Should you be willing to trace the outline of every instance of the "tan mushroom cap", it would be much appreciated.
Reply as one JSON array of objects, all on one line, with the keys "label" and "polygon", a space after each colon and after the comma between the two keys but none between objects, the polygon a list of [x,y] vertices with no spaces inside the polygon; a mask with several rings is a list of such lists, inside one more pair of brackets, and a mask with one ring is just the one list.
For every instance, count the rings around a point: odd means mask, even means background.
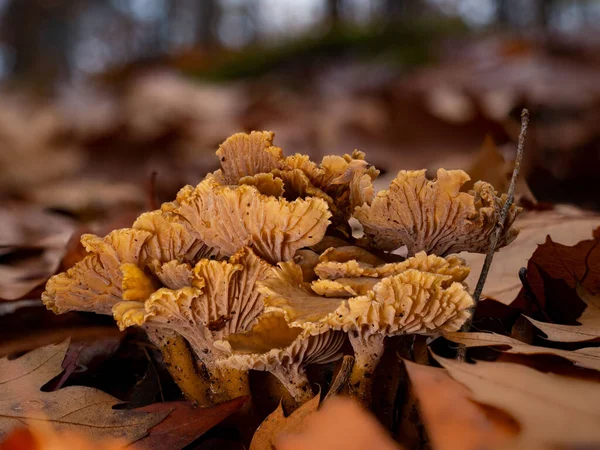
[{"label": "tan mushroom cap", "polygon": [[148,266],[163,286],[174,290],[193,285],[194,279],[192,266],[188,263],[182,263],[176,260],[173,260],[165,263],[155,260],[148,261]]},{"label": "tan mushroom cap", "polygon": [[298,366],[312,364],[322,364],[337,360],[341,357],[339,351],[345,340],[345,333],[329,331],[316,335],[307,334],[300,328],[290,328],[282,315],[269,313],[260,316],[257,323],[246,333],[229,335],[226,340],[218,341],[215,345],[230,356],[219,361],[219,365],[244,370],[276,371],[283,367],[289,370],[298,370]]},{"label": "tan mushroom cap", "polygon": [[268,173],[277,168],[278,168],[283,157],[282,150],[278,147],[273,146],[274,133],[265,131],[262,132],[254,131],[249,134],[243,133],[238,133],[231,136],[222,143],[216,153],[220,161],[222,169],[216,172],[215,175],[221,184],[236,185],[241,178],[262,173]]},{"label": "tan mushroom cap", "polygon": [[[376,248],[383,250],[394,250],[404,245],[408,247],[409,256],[421,251],[438,255],[442,255],[464,251],[486,253],[489,247],[490,240],[499,217],[500,211],[507,199],[506,195],[498,197],[492,186],[484,182],[477,182],[470,193],[460,192],[461,186],[471,178],[462,170],[452,170],[438,169],[436,181],[428,181],[425,175],[425,170],[413,171],[400,171],[387,190],[379,192],[371,203],[355,208],[354,215],[363,226],[365,234]],[[498,247],[505,246],[515,238],[518,232],[512,225],[520,209],[512,205]]]},{"label": "tan mushroom cap", "polygon": [[260,194],[255,187],[244,185],[236,187],[221,186],[213,177],[209,176],[194,189],[181,192],[176,201],[178,205],[175,212],[183,217],[190,223],[194,230],[209,247],[218,248],[223,255],[231,255],[244,246],[251,246],[257,254],[271,262],[285,261],[292,258],[298,249],[315,244],[321,240],[329,224],[330,213],[325,202],[317,198],[300,199],[290,202],[283,199],[270,197]]},{"label": "tan mushroom cap", "polygon": [[301,327],[312,333],[319,333],[329,329],[357,330],[362,331],[364,327],[369,333],[378,332],[388,335],[393,334],[456,330],[460,328],[470,315],[473,302],[464,285],[458,282],[452,282],[451,276],[425,272],[413,269],[382,279],[365,295],[348,298],[329,298],[320,296],[313,292],[307,283],[301,283],[301,270],[292,263],[280,263],[280,269],[273,270],[268,278],[259,284],[260,291],[264,294],[266,311],[282,312],[291,327]]},{"label": "tan mushroom cap", "polygon": [[256,283],[263,279],[272,266],[257,256],[249,248],[243,248],[226,261],[219,261],[204,259],[198,262],[193,269],[192,285],[176,289],[161,288],[152,294],[143,302],[122,301],[116,304],[113,309],[113,314],[120,328],[148,325],[176,332],[188,340],[199,357],[210,360],[214,355],[213,342],[230,334],[249,330],[263,309],[262,296],[255,287]]},{"label": "tan mushroom cap", "polygon": [[263,195],[277,197],[281,197],[285,194],[284,181],[280,178],[275,177],[272,173],[259,173],[258,175],[246,176],[240,179],[237,184],[253,186]]},{"label": "tan mushroom cap", "polygon": [[88,234],[82,236],[81,241],[86,251],[90,254],[67,271],[50,278],[42,295],[42,300],[46,307],[57,313],[64,313],[72,310],[93,312],[101,314],[110,314],[114,304],[122,300],[122,281],[121,264],[128,263],[138,265],[142,256],[143,245],[151,235],[148,231],[132,229],[115,230],[103,238]]},{"label": "tan mushroom cap", "polygon": [[424,252],[419,252],[414,256],[409,258],[402,262],[382,264],[374,267],[366,263],[351,260],[344,262],[331,261],[327,260],[316,265],[314,270],[319,278],[334,280],[341,278],[367,277],[382,278],[398,274],[409,269],[415,269],[421,271],[434,273],[451,276],[453,281],[462,282],[468,277],[470,270],[463,259],[455,255],[451,255],[444,258],[434,255],[428,255]]},{"label": "tan mushroom cap", "polygon": [[[144,246],[143,260],[157,260],[163,262],[175,260],[192,262],[218,254],[218,249],[211,248],[204,243],[186,220],[175,214],[161,210],[157,210],[141,214],[131,227],[151,233]],[[162,206],[169,208],[170,204],[168,203]]]}]

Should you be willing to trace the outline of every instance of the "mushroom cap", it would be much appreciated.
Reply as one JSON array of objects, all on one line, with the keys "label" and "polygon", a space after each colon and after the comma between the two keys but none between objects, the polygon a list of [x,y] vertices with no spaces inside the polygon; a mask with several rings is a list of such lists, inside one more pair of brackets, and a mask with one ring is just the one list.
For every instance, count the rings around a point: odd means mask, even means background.
[{"label": "mushroom cap", "polygon": [[188,286],[192,286],[195,280],[192,266],[188,263],[182,263],[176,260],[174,260],[164,263],[157,260],[152,260],[148,262],[148,266],[153,273],[158,279],[162,285],[168,288],[176,290]]},{"label": "mushroom cap", "polygon": [[222,254],[231,255],[244,246],[250,246],[262,257],[271,262],[285,261],[292,258],[298,249],[312,245],[320,241],[325,234],[331,215],[325,202],[318,198],[298,199],[292,202],[279,198],[269,197],[262,194],[253,186],[245,185],[235,187],[221,186],[213,176],[209,176],[192,191],[187,190],[178,195],[176,213],[183,217],[190,223],[194,230],[208,246],[219,249]]},{"label": "mushroom cap", "polygon": [[[218,249],[207,246],[186,220],[179,216],[170,212],[159,209],[154,211],[141,214],[133,224],[131,228],[147,231],[151,234],[144,244],[144,251],[142,261],[153,259],[163,262],[175,260],[195,263],[199,259],[218,255]],[[171,203],[163,205],[169,208]]]},{"label": "mushroom cap", "polygon": [[300,328],[290,328],[282,315],[271,313],[261,315],[251,330],[245,333],[229,335],[226,340],[216,342],[215,346],[230,356],[219,361],[220,365],[243,370],[255,370],[272,371],[282,367],[297,371],[300,365],[315,364],[322,364],[337,360],[341,357],[340,349],[346,339],[343,332],[329,331],[314,335],[307,334]]},{"label": "mushroom cap", "polygon": [[134,325],[142,326],[147,325],[175,331],[187,339],[200,357],[214,352],[213,342],[232,333],[248,331],[263,310],[262,296],[255,287],[256,283],[264,278],[272,266],[257,256],[248,248],[243,248],[226,261],[202,259],[194,266],[191,285],[176,289],[162,288],[153,293],[143,302],[122,301],[116,304],[113,309],[113,314],[118,324],[122,328]]},{"label": "mushroom cap", "polygon": [[[484,253],[488,251],[492,234],[498,221],[501,209],[508,199],[506,195],[498,197],[492,186],[484,182],[477,182],[470,193],[460,192],[461,186],[471,178],[464,171],[439,169],[436,180],[430,182],[425,175],[425,170],[413,171],[400,171],[387,190],[379,192],[371,202],[355,209],[354,216],[363,226],[366,235],[372,245],[381,250],[394,250],[404,245],[408,247],[409,256],[421,251],[438,255],[442,255],[464,251]],[[518,207],[512,205],[510,209],[498,247],[502,247],[514,240],[518,232],[512,225],[519,211]]]},{"label": "mushroom cap", "polygon": [[315,266],[314,270],[318,277],[322,279],[329,279],[334,280],[340,278],[369,277],[380,278],[394,275],[409,269],[415,269],[426,272],[431,272],[451,276],[453,281],[462,282],[468,277],[470,270],[463,259],[455,255],[451,255],[444,258],[436,255],[428,255],[424,252],[420,252],[402,262],[382,264],[374,267],[366,263],[353,260],[349,260],[345,262],[332,261],[327,258],[319,258],[324,261]]},{"label": "mushroom cap", "polygon": [[67,271],[54,276],[47,282],[46,289],[42,296],[42,300],[46,307],[56,313],[64,313],[72,310],[93,312],[101,314],[110,314],[114,304],[122,300],[122,278],[121,265],[127,263],[139,265],[144,244],[152,234],[146,231],[135,229],[121,229],[112,232],[104,238],[88,234],[82,236],[81,241],[84,247],[89,254]]},{"label": "mushroom cap", "polygon": [[[453,281],[451,276],[409,269],[398,274],[381,279],[366,294],[349,298],[337,297],[323,297],[316,294],[307,283],[302,283],[301,270],[293,262],[281,263],[279,269],[273,269],[270,276],[259,284],[259,289],[265,296],[264,302],[267,312],[281,312],[292,327],[301,327],[311,333],[319,333],[329,329],[339,329],[371,333],[382,333],[386,335],[409,333],[426,333],[459,329],[469,316],[474,302],[463,284]],[[337,280],[339,287],[344,285]]]},{"label": "mushroom cap", "polygon": [[235,185],[239,184],[240,179],[247,176],[253,176],[262,173],[268,173],[279,167],[283,157],[282,150],[278,147],[272,146],[275,133],[266,131],[254,131],[249,134],[243,133],[238,133],[231,136],[222,143],[216,153],[220,161],[222,168],[214,174],[222,184]]}]

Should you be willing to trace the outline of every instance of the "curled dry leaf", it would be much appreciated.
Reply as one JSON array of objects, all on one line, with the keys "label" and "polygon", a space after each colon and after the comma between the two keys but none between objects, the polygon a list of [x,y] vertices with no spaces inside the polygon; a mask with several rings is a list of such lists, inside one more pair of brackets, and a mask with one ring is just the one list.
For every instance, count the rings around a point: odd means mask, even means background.
[{"label": "curled dry leaf", "polygon": [[405,360],[404,362],[410,379],[411,387],[417,398],[422,419],[433,447],[437,450],[478,450],[484,448],[493,448],[509,441],[514,437],[517,431],[511,423],[498,417],[490,416],[478,405],[469,400],[470,394],[468,389],[453,379],[442,369],[416,364]]},{"label": "curled dry leaf", "polygon": [[581,366],[598,370],[600,370],[600,347],[584,348],[573,351],[535,346],[527,344],[518,340],[502,335],[494,333],[459,333],[445,333],[444,337],[454,342],[470,347],[496,346],[509,347],[505,352],[520,354],[552,354],[569,360]]},{"label": "curled dry leaf", "polygon": [[320,394],[317,394],[310,400],[302,405],[286,418],[281,403],[274,412],[269,415],[262,423],[256,431],[250,445],[250,450],[271,450],[277,447],[275,445],[279,438],[285,435],[301,433],[307,426],[306,418],[316,412],[320,402]]},{"label": "curled dry leaf", "polygon": [[[480,253],[486,253],[502,208],[508,197],[504,194],[499,198],[492,186],[484,182],[477,182],[470,193],[460,192],[462,185],[471,178],[464,172],[459,170],[448,171],[439,168],[436,181],[429,181],[425,175],[425,170],[415,171],[400,171],[387,190],[379,192],[371,203],[356,208],[354,216],[363,225],[366,236],[375,247],[384,250],[395,250],[406,244],[410,256],[422,251],[438,255],[443,255],[464,251]],[[512,205],[507,216],[504,230],[499,241],[498,248],[505,246],[514,240],[518,232],[512,225],[519,211],[518,207]]]},{"label": "curled dry leaf", "polygon": [[116,410],[111,408],[120,400],[96,389],[80,386],[72,386],[52,392],[42,392],[39,388],[62,371],[61,365],[70,342],[66,341],[58,345],[52,345],[35,350],[15,360],[0,359],[0,438],[29,420],[45,422],[58,430],[76,431],[92,441],[106,438],[119,439],[127,443],[133,442],[145,435],[150,427],[154,426],[167,416],[169,412],[148,413],[131,410]]},{"label": "curled dry leaf", "polygon": [[600,445],[600,384],[593,382],[580,380],[552,374],[545,374],[523,365],[498,362],[479,362],[473,364],[437,357],[434,357],[447,371],[452,378],[464,385],[471,391],[470,398],[479,403],[492,406],[508,413],[516,420],[520,427],[520,432],[509,444],[509,448],[545,449],[556,447],[583,447],[594,448]]},{"label": "curled dry leaf", "polygon": [[576,289],[579,296],[587,305],[583,313],[578,319],[581,325],[577,326],[555,324],[542,322],[528,317],[526,317],[534,326],[546,334],[548,339],[552,341],[565,342],[582,342],[600,338],[600,294],[594,296],[579,284]]},{"label": "curled dry leaf", "polygon": [[75,227],[73,222],[62,216],[45,211],[36,207],[10,206],[1,206],[0,211],[0,255],[3,259],[0,263],[0,298],[6,300],[15,300],[24,296],[38,286],[43,284],[58,268],[62,258],[66,251],[66,245]]}]

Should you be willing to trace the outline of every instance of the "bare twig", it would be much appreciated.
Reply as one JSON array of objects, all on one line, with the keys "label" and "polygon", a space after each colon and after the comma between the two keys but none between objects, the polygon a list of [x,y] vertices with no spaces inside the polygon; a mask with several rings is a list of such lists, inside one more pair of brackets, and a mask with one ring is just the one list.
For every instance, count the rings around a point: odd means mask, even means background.
[{"label": "bare twig", "polygon": [[345,355],[343,359],[337,374],[334,379],[332,383],[328,392],[323,400],[323,402],[327,401],[330,398],[339,394],[343,390],[346,385],[353,367],[354,363],[354,357],[349,355]]},{"label": "bare twig", "polygon": [[[529,120],[529,113],[527,109],[523,109],[521,116],[521,129],[518,141],[517,152],[514,169],[508,191],[508,197],[501,211],[499,219],[496,225],[484,263],[473,296],[474,301],[473,314],[479,302],[480,298],[499,240],[503,230],[507,215],[514,201],[514,192],[516,183],[519,173],[524,151],[524,143],[527,131]],[[466,347],[462,345],[458,347],[457,359],[464,360],[466,355]],[[472,322],[472,315],[464,324],[462,330],[466,332],[470,330]]]}]

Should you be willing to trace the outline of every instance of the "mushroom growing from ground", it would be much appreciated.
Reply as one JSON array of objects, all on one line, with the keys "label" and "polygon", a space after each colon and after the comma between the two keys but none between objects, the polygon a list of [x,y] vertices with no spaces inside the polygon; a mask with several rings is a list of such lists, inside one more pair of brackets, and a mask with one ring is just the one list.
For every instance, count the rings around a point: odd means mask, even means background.
[{"label": "mushroom growing from ground", "polygon": [[[351,379],[351,393],[368,404],[370,393],[369,379],[384,349],[385,336],[457,330],[469,317],[473,301],[463,283],[469,271],[460,258],[446,254],[461,251],[485,252],[506,196],[498,197],[490,184],[478,182],[469,194],[459,190],[468,177],[464,172],[439,170],[435,181],[426,180],[424,171],[401,171],[386,191],[375,194],[373,183],[379,172],[365,161],[363,153],[357,151],[343,156],[325,156],[319,165],[304,155],[283,156],[282,150],[274,145],[272,132],[237,133],[222,143],[217,152],[222,168],[207,176],[196,186],[183,186],[174,201],[163,204],[160,209],[142,214],[130,228],[114,231],[104,238],[86,234],[81,240],[89,254],[69,270],[50,279],[41,300],[57,314],[74,310],[114,315],[120,327],[141,326],[160,349],[172,375],[188,398],[205,405],[248,393],[247,373],[251,369],[271,371],[290,391],[299,404],[313,394],[304,371],[305,364],[334,361],[347,333],[357,357]],[[512,225],[519,208],[511,207],[499,246],[508,244],[517,235]],[[354,239],[348,222],[353,216],[363,225],[365,238]],[[405,245],[411,258],[405,260],[389,252]]]},{"label": "mushroom growing from ground", "polygon": [[191,284],[177,289],[162,288],[153,293],[144,301],[122,301],[115,304],[113,308],[114,317],[121,329],[134,325],[150,327],[164,333],[176,333],[186,339],[206,370],[210,383],[211,392],[206,395],[214,403],[220,402],[242,395],[249,395],[247,372],[230,369],[218,364],[219,359],[223,358],[223,353],[213,345],[215,341],[227,338],[230,334],[244,332],[250,329],[264,309],[261,296],[255,288],[256,283],[264,278],[265,274],[272,266],[257,256],[248,248],[243,248],[226,261],[202,259],[190,271]]},{"label": "mushroom growing from ground", "polygon": [[313,334],[299,327],[289,327],[284,317],[280,314],[270,313],[261,316],[255,326],[249,332],[229,335],[225,340],[216,343],[217,347],[232,355],[220,361],[221,366],[229,367],[240,370],[258,370],[271,372],[289,392],[297,405],[289,405],[290,409],[307,401],[315,396],[306,374],[305,367],[310,364],[324,364],[338,359],[343,355],[339,351],[345,340],[345,334],[339,331],[323,330],[319,333]]},{"label": "mushroom growing from ground", "polygon": [[[319,296],[309,283],[303,281],[301,268],[292,262],[280,263],[278,269],[273,269],[268,277],[259,284],[259,289],[265,296],[266,311],[282,313],[290,327],[300,327],[311,333],[317,333],[332,329],[342,330],[348,333],[355,355],[355,363],[350,380],[350,392],[368,406],[370,402],[371,380],[375,369],[384,351],[384,340],[386,336],[405,334],[431,334],[443,331],[458,330],[470,315],[473,301],[462,282],[468,274],[468,270],[449,269],[455,261],[453,256],[451,262],[441,257],[421,255],[417,258],[409,258],[404,264],[404,271],[398,266],[396,272],[380,279],[368,278],[363,295],[332,297]],[[361,278],[338,278],[333,287],[355,292],[357,287],[350,282],[358,282]],[[327,288],[322,286],[317,291],[327,294]]]}]

